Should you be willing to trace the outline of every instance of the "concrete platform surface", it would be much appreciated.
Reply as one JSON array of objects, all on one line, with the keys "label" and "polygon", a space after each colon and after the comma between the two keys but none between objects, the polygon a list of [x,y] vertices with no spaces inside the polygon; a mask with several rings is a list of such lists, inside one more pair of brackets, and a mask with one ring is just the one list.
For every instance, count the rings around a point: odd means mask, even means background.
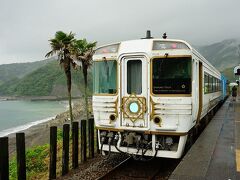
[{"label": "concrete platform surface", "polygon": [[229,98],[223,105],[214,117],[182,160],[171,175],[169,180],[200,180],[204,179],[209,180],[240,180],[240,99],[233,101]]}]

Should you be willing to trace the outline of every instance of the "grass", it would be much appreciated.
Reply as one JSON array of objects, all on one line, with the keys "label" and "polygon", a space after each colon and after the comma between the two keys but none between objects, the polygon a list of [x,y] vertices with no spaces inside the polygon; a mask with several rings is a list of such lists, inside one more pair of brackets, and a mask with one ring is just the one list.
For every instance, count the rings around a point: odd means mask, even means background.
[{"label": "grass", "polygon": [[[50,148],[49,144],[44,144],[46,145],[32,147],[26,150],[26,161],[27,179],[36,179],[43,180],[48,179],[49,175],[49,164],[50,158],[49,156]],[[62,129],[58,129],[57,134],[57,167],[56,171],[57,173],[57,177],[61,176],[62,168],[62,152],[63,140],[62,142],[63,136]],[[14,180],[17,179],[17,169],[16,156],[15,156],[10,160],[9,164],[9,168],[10,180]],[[72,163],[71,159],[72,155],[72,143],[71,139],[72,139],[71,135],[71,131],[70,130],[69,153],[69,169],[72,169]],[[87,157],[88,155],[88,147],[87,149]],[[79,144],[79,151],[80,149],[80,142]],[[96,141],[95,143],[94,142],[96,148]]]},{"label": "grass", "polygon": [[[50,148],[49,144],[44,144],[46,145],[32,147],[26,150],[26,163],[27,179],[48,179],[50,157],[49,156]],[[58,129],[57,134],[57,173],[59,177],[61,173],[62,161],[62,129]],[[17,169],[16,156],[11,159],[9,169],[10,179],[13,180],[17,179]],[[71,140],[70,143],[70,147],[69,147],[71,150]]]},{"label": "grass", "polygon": [[[39,175],[48,171],[49,147],[49,145],[48,144],[41,146],[37,146],[27,150],[26,153],[26,165],[27,175],[27,179],[34,179],[34,177],[41,177]],[[10,161],[10,169],[9,167],[10,173],[10,179],[17,179],[17,168],[16,157],[12,157],[14,158]]]}]

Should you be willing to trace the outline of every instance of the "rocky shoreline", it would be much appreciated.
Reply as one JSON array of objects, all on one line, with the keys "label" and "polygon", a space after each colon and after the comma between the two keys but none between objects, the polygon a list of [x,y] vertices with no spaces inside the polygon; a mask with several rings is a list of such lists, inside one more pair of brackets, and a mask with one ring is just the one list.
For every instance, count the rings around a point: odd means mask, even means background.
[{"label": "rocky shoreline", "polygon": [[[25,137],[26,149],[34,146],[41,145],[48,143],[49,143],[50,131],[50,127],[53,126],[57,126],[58,128],[62,128],[62,125],[66,123],[70,123],[69,116],[69,111],[67,111],[57,115],[55,118],[49,121],[33,126],[23,131],[20,131],[25,133]],[[83,99],[77,99],[79,100],[74,100],[73,113],[74,121],[78,121],[84,118],[85,118],[84,101]],[[16,141],[15,134],[10,134],[9,136],[8,134],[9,140],[9,152],[11,158],[15,153],[16,151]]]}]

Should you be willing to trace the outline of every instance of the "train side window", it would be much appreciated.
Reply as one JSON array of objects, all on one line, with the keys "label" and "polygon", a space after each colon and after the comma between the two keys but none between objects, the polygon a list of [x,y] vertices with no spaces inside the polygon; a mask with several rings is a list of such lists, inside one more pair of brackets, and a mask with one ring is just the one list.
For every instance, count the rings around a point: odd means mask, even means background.
[{"label": "train side window", "polygon": [[215,77],[213,77],[212,82],[212,92],[215,92]]},{"label": "train side window", "polygon": [[221,80],[219,80],[219,91],[221,91]]},{"label": "train side window", "polygon": [[218,90],[218,79],[217,78],[215,79],[216,83],[216,88],[215,92],[219,91]]},{"label": "train side window", "polygon": [[213,77],[213,92],[216,92],[216,79],[217,78]]},{"label": "train side window", "polygon": [[213,78],[210,74],[209,77],[209,91],[207,92],[212,93],[213,91],[211,90],[213,90],[212,86],[213,88],[212,84],[213,85],[212,81],[213,83]]},{"label": "train side window", "polygon": [[220,84],[219,89],[220,87],[219,91],[221,91],[223,89],[222,80],[220,80]]},{"label": "train side window", "polygon": [[127,93],[130,94],[141,94],[142,92],[142,61],[140,60],[131,60],[127,62]]},{"label": "train side window", "polygon": [[208,87],[208,76],[205,72],[204,77],[204,94],[207,94],[209,90]]},{"label": "train side window", "polygon": [[218,91],[222,90],[221,89],[221,82],[218,78]]},{"label": "train side window", "polygon": [[215,78],[215,92],[217,92],[217,78]]}]

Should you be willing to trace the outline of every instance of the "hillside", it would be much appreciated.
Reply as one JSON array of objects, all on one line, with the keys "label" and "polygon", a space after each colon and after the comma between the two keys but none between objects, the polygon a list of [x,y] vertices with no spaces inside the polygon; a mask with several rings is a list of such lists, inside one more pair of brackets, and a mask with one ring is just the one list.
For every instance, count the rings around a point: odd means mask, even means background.
[{"label": "hillside", "polygon": [[197,50],[214,66],[218,69],[227,77],[229,81],[235,81],[236,77],[235,76],[232,69],[240,63],[240,58],[239,54],[240,50],[240,39],[229,39],[220,42],[205,46],[197,47]]},{"label": "hillside", "polygon": [[229,39],[220,42],[205,46],[199,47],[198,50],[201,54],[217,68],[221,71],[225,70],[225,69],[234,67],[240,63],[239,50],[240,52],[240,39]]},{"label": "hillside", "polygon": [[[66,97],[67,95],[66,78],[63,69],[62,70],[57,61],[51,61],[43,66],[36,68],[35,66],[35,70],[21,78],[14,78],[0,85],[0,95],[11,96],[51,96]],[[72,70],[72,92],[73,96],[79,96],[82,94],[84,86],[83,76],[81,71]],[[92,89],[92,77],[90,73],[89,78],[89,89]]]},{"label": "hillside", "polygon": [[221,72],[227,77],[227,78],[229,81],[230,82],[235,82],[236,79],[237,81],[238,77],[239,76],[235,76],[233,72],[233,68],[235,67],[229,67],[231,68],[227,68]]},{"label": "hillside", "polygon": [[24,63],[18,63],[8,64],[0,65],[0,85],[8,81],[10,81],[16,79],[20,79],[26,75],[45,65],[51,60],[53,60],[53,58],[51,58],[51,59],[34,62]]}]

